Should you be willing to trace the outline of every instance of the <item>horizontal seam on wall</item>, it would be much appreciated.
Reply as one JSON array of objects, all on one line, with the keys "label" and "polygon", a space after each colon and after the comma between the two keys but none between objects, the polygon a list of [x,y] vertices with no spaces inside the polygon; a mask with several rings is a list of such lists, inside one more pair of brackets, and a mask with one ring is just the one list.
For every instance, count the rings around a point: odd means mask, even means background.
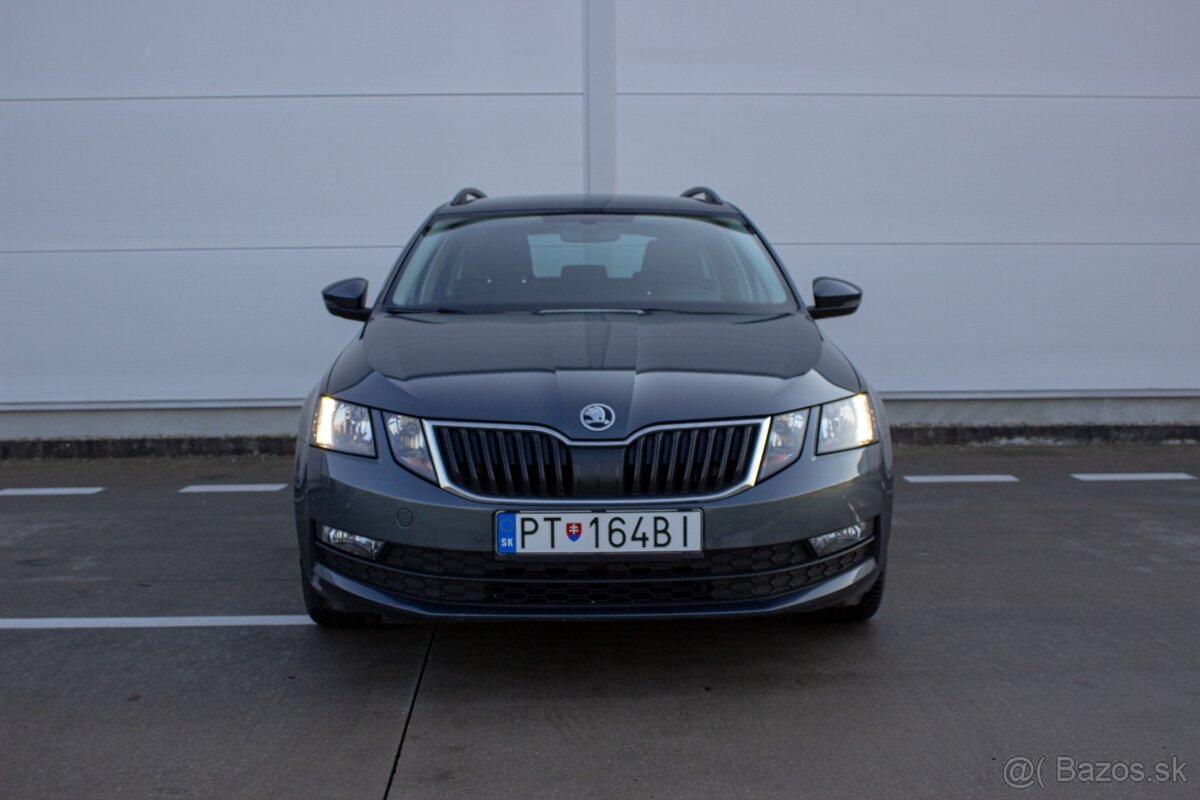
[{"label": "horizontal seam on wall", "polygon": [[546,92],[417,92],[369,93],[273,94],[195,95],[68,96],[26,97],[12,97],[0,98],[0,103],[108,102],[245,100],[368,99],[411,98],[460,98],[517,97],[582,97],[583,91],[569,92],[550,91]]},{"label": "horizontal seam on wall", "polygon": [[1200,398],[1200,388],[1180,388],[1176,389],[1153,388],[1147,389],[1051,390],[966,390],[880,391],[883,400],[900,401],[996,400],[1000,401],[1017,400],[1065,400],[1188,399]]},{"label": "horizontal seam on wall", "polygon": [[[1021,241],[1007,242],[971,241],[807,241],[773,241],[774,246],[820,247],[953,246],[1009,247],[1014,246],[1043,247],[1200,247],[1200,241],[1150,241],[1076,242]],[[375,249],[396,250],[404,247],[404,242],[362,245],[292,245],[161,247],[16,249],[0,249],[0,255],[81,254],[104,253],[283,251],[326,250],[371,250]]]},{"label": "horizontal seam on wall", "polygon": [[795,241],[772,241],[773,246],[979,246],[992,247],[1015,246],[1042,247],[1157,247],[1161,246],[1188,247],[1200,246],[1200,242],[1194,241],[1068,241],[1064,242],[1044,241],[866,241]]},{"label": "horizontal seam on wall", "polygon": [[1079,100],[1111,100],[1192,101],[1200,100],[1200,95],[1091,94],[995,93],[879,92],[729,91],[616,91],[617,96],[644,97],[792,97],[848,98],[983,99]]},{"label": "horizontal seam on wall", "polygon": [[185,247],[104,248],[52,249],[8,249],[0,250],[0,255],[73,254],[106,253],[171,252],[247,251],[302,250],[361,250],[382,249],[393,250],[404,247],[404,243],[356,245],[289,245]]},{"label": "horizontal seam on wall", "polygon": [[0,402],[0,413],[13,412],[53,412],[187,410],[218,410],[293,409],[303,405],[304,398],[222,398],[199,400],[174,399],[154,400],[70,401],[12,401]]}]

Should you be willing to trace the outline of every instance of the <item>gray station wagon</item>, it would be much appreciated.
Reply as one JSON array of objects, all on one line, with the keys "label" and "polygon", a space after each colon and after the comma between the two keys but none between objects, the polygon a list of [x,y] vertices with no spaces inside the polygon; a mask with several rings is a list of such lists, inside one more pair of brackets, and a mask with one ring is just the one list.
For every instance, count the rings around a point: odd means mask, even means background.
[{"label": "gray station wagon", "polygon": [[311,618],[324,625],[355,625],[390,619],[612,618],[758,615],[818,610],[841,620],[865,620],[877,612],[884,588],[893,486],[890,436],[880,401],[850,361],[825,336],[814,320],[852,313],[862,300],[859,287],[833,278],[817,278],[806,306],[768,242],[738,208],[701,186],[678,197],[552,196],[493,198],[468,188],[432,213],[402,253],[373,305],[367,306],[367,281],[354,277],[324,289],[327,310],[362,326],[304,403],[295,472],[295,506],[304,596]]}]

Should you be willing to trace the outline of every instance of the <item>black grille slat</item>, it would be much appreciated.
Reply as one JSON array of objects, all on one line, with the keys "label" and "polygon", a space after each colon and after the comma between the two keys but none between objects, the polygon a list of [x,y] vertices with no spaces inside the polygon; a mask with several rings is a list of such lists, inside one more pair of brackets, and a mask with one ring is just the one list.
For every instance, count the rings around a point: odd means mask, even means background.
[{"label": "black grille slat", "polygon": [[452,441],[453,435],[451,431],[440,430],[438,432],[440,449],[443,455],[443,461],[452,481],[458,482],[461,477],[457,455]]},{"label": "black grille slat", "polygon": [[724,481],[729,459],[729,457],[735,433],[734,429],[725,430],[725,435],[723,444],[722,455],[717,464],[717,473],[715,478],[714,485],[719,485]]},{"label": "black grille slat", "polygon": [[696,487],[697,491],[706,492],[710,484],[709,480],[711,460],[715,442],[718,435],[719,431],[712,429],[708,430],[707,443],[704,455],[697,470],[697,482]]},{"label": "black grille slat", "polygon": [[438,450],[441,455],[443,466],[448,478],[453,480],[454,471],[451,458],[450,458],[445,445],[445,432],[435,429],[434,437],[438,444]]},{"label": "black grille slat", "polygon": [[742,432],[742,439],[739,453],[734,470],[734,474],[742,474],[746,468],[750,454],[751,442],[751,437],[749,429]]},{"label": "black grille slat", "polygon": [[632,480],[630,488],[630,493],[635,496],[642,494],[642,485],[641,481],[643,453],[645,445],[645,437],[641,437],[635,442],[632,457]]},{"label": "black grille slat", "polygon": [[545,467],[545,459],[543,451],[545,443],[541,438],[536,436],[532,438],[531,447],[534,453],[534,459],[537,469],[536,473],[542,495],[547,496],[551,493],[547,479]]},{"label": "black grille slat", "polygon": [[514,461],[516,467],[515,474],[519,479],[519,491],[527,496],[535,493],[532,485],[529,466],[523,433],[517,432],[511,436]]},{"label": "black grille slat", "polygon": [[[556,436],[544,431],[435,424],[434,441],[439,449],[448,482],[480,496],[523,498],[668,498],[711,494],[729,490],[745,481],[760,439],[758,422],[675,427],[647,432],[627,444],[569,445]],[[594,451],[573,457],[573,450],[586,447]],[[576,476],[577,467],[585,471]]]},{"label": "black grille slat", "polygon": [[506,492],[511,494],[514,490],[515,486],[508,457],[504,431],[497,431],[493,433],[489,432],[489,437],[494,435],[495,439],[495,452],[498,460],[502,468],[505,479],[505,488]]},{"label": "black grille slat", "polygon": [[512,437],[514,449],[521,479],[521,488],[524,495],[533,495],[533,488],[531,484],[529,472],[529,465],[525,451],[525,434],[522,432],[515,432]]},{"label": "black grille slat", "polygon": [[473,485],[479,485],[479,477],[476,465],[476,457],[468,430],[464,429],[460,429],[458,438],[462,446],[464,457],[464,462],[467,468],[467,473]]},{"label": "black grille slat", "polygon": [[693,491],[694,476],[693,469],[695,461],[695,453],[700,440],[705,431],[699,429],[692,431],[688,448],[688,452],[684,468],[680,487],[683,492],[689,492]]},{"label": "black grille slat", "polygon": [[656,494],[658,487],[658,475],[661,456],[664,433],[661,431],[650,435],[652,436],[652,442],[649,452],[649,460],[650,470],[648,478],[648,483],[645,494]]},{"label": "black grille slat", "polygon": [[553,462],[553,469],[552,473],[554,477],[555,487],[555,495],[562,496],[566,494],[566,488],[569,478],[565,466],[566,459],[564,456],[563,446],[556,440],[551,440],[549,444]]},{"label": "black grille slat", "polygon": [[480,455],[485,465],[485,473],[489,479],[489,487],[494,491],[500,491],[502,477],[495,459],[492,454],[492,448],[490,438],[487,431],[477,430]]},{"label": "black grille slat", "polygon": [[681,431],[675,430],[670,432],[670,442],[667,459],[667,469],[663,485],[663,490],[657,493],[659,494],[673,493],[673,487],[676,472],[677,456],[682,435]]},{"label": "black grille slat", "polygon": [[476,430],[472,432],[477,440],[477,450],[480,459],[484,467],[484,473],[487,478],[487,488],[494,493],[498,488],[498,484],[493,463],[487,443],[487,437],[485,431]]}]

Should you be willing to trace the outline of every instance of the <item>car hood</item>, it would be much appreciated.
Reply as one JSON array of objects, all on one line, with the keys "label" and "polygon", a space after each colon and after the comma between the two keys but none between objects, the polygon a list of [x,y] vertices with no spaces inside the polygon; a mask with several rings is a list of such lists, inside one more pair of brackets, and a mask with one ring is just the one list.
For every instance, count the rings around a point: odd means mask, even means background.
[{"label": "car hood", "polygon": [[[763,416],[827,402],[861,390],[857,373],[806,314],[741,315],[652,312],[647,314],[611,313],[476,314],[466,315],[411,314],[373,317],[360,336],[346,348],[331,371],[325,391],[349,401],[424,418],[522,423],[549,425],[576,439],[620,439],[650,424]],[[584,405],[604,403],[615,411],[615,425],[600,434],[588,430],[579,421]]]}]

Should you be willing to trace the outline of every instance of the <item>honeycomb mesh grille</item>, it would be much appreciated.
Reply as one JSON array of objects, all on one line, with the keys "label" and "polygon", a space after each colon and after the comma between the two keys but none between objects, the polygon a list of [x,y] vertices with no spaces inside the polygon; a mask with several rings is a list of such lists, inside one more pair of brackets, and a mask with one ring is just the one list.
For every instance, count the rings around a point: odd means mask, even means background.
[{"label": "honeycomb mesh grille", "polygon": [[873,540],[824,559],[814,560],[805,542],[718,551],[670,560],[579,560],[572,563],[500,559],[491,553],[442,550],[390,544],[382,562],[368,562],[318,544],[317,559],[338,572],[403,598],[439,604],[532,608],[581,609],[601,607],[627,608],[715,604],[766,600],[785,595],[839,574],[859,564],[869,555]]}]

